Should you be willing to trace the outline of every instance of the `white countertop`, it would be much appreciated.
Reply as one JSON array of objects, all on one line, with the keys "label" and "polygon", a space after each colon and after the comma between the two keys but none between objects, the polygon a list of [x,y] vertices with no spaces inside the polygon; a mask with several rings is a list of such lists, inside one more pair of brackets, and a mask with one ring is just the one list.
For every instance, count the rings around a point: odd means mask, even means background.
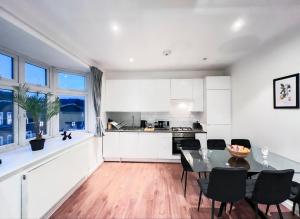
[{"label": "white countertop", "polygon": [[80,143],[95,135],[91,133],[76,132],[72,133],[72,138],[62,142],[62,137],[58,137],[52,138],[46,140],[44,149],[39,151],[32,151],[30,145],[18,148],[9,152],[5,152],[0,154],[0,159],[2,160],[2,164],[0,164],[0,181],[4,180],[10,176],[22,171],[34,165],[39,164],[46,160],[59,154],[75,145]]}]

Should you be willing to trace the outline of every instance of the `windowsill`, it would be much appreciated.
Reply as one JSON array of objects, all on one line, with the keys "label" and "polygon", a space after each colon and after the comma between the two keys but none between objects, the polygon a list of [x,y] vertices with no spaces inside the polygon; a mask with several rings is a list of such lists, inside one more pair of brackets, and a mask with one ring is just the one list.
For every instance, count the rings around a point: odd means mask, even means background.
[{"label": "windowsill", "polygon": [[2,160],[2,164],[0,164],[0,181],[1,181],[32,166],[42,164],[42,162],[54,157],[76,145],[94,136],[95,135],[91,133],[79,132],[74,132],[71,140],[62,141],[61,137],[50,138],[46,140],[44,149],[39,151],[32,151],[30,145],[23,146],[11,151],[5,152],[0,154],[0,159]]}]

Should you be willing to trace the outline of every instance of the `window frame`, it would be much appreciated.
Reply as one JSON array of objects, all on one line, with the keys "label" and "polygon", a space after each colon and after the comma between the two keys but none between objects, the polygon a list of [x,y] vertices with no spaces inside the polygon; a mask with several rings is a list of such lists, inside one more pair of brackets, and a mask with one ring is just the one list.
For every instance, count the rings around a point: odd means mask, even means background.
[{"label": "window frame", "polygon": [[[7,144],[0,146],[0,152],[7,150],[7,149],[17,147],[19,144],[19,108],[17,104],[15,103],[13,103],[13,138],[14,142],[10,144]],[[13,87],[11,86],[4,85],[0,83],[0,89],[5,90],[12,90],[14,93]]]},{"label": "window frame", "polygon": [[[55,89],[58,91],[62,91],[65,92],[63,91],[74,92],[85,93],[87,90],[87,74],[83,73],[73,72],[68,71],[59,69],[57,69],[55,75],[56,75],[55,80],[55,85],[56,85]],[[57,76],[61,73],[65,73],[71,75],[79,76],[84,77],[84,90],[72,89],[64,89],[59,87],[58,84],[59,77]]]},{"label": "window frame", "polygon": [[[88,127],[89,117],[88,109],[87,105],[91,103],[89,99],[89,93],[90,89],[88,88],[88,84],[90,80],[90,75],[87,73],[69,70],[61,68],[54,68],[53,71],[53,78],[55,94],[58,97],[62,95],[69,96],[80,96],[84,97],[85,101],[84,114],[85,112],[85,129],[81,130],[75,130],[71,132],[86,132],[90,129]],[[69,73],[73,75],[77,75],[85,77],[85,90],[67,89],[60,89],[58,86],[58,74],[62,72]],[[57,119],[56,122],[58,131],[59,133],[59,114],[56,119]]]},{"label": "window frame", "polygon": [[[46,94],[49,92],[57,96],[63,95],[80,96],[84,97],[85,101],[84,114],[85,112],[85,129],[72,131],[73,132],[88,132],[91,126],[89,119],[90,110],[89,104],[92,104],[90,82],[90,72],[79,72],[74,70],[54,67],[19,53],[10,50],[0,46],[0,53],[9,56],[13,58],[13,79],[8,79],[2,78],[0,81],[0,89],[14,90],[13,87],[25,83],[28,87],[30,92],[35,92],[39,91]],[[28,145],[31,139],[26,139],[26,112],[15,103],[13,103],[14,110],[13,115],[13,143],[0,146],[0,153],[8,150],[12,150],[19,147]],[[59,89],[58,84],[58,72],[64,72],[85,77],[85,90],[67,89]],[[47,69],[46,79],[47,85],[43,86],[27,83],[25,81],[25,63],[31,64],[43,68]],[[47,123],[47,135],[42,135],[46,139],[59,136],[59,114],[49,120]]]},{"label": "window frame", "polygon": [[19,60],[17,59],[19,59],[17,55],[7,51],[8,50],[2,49],[0,46],[0,53],[2,54],[13,58],[13,78],[11,79],[4,78],[0,76],[0,86],[6,86],[4,85],[11,86],[16,86],[18,84],[19,78],[19,64],[18,66]]}]

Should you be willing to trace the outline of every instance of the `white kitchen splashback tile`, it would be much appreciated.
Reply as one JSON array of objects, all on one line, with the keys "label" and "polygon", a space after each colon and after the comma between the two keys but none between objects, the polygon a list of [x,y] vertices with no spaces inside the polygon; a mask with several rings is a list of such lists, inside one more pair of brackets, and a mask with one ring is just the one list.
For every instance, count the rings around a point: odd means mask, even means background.
[{"label": "white kitchen splashback tile", "polygon": [[192,127],[192,124],[196,121],[200,121],[200,123],[203,122],[203,113],[197,112],[183,112],[173,111],[171,112],[142,112],[141,114],[141,118],[142,120],[146,120],[150,123],[152,123],[158,120],[166,121],[170,121],[170,126],[173,127],[181,126]]}]

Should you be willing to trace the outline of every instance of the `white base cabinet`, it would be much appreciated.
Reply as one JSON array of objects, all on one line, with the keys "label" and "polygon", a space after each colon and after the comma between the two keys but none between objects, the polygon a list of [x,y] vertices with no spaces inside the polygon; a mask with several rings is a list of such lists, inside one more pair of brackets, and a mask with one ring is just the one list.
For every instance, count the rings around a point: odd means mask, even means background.
[{"label": "white base cabinet", "polygon": [[103,152],[103,156],[105,160],[125,160],[129,159],[146,160],[163,160],[174,159],[174,156],[172,156],[172,133],[150,133],[128,132],[107,132],[104,137]]},{"label": "white base cabinet", "polygon": [[106,132],[104,137],[103,138],[103,157],[111,159],[119,159],[121,155],[119,142],[120,138],[120,133],[118,132]]},{"label": "white base cabinet", "polygon": [[14,176],[9,178],[1,182],[0,183],[0,219],[9,219],[7,218],[16,219],[21,218],[21,175],[16,175]]}]

